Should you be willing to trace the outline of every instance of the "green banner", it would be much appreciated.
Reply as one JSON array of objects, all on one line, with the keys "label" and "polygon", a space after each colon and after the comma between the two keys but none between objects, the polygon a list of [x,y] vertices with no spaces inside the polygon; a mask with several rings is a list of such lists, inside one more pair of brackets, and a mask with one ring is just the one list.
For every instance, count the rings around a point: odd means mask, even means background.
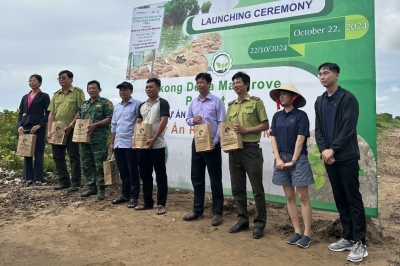
[{"label": "green banner", "polygon": [[[126,78],[134,80],[134,88],[144,88],[144,83],[151,73],[162,80],[161,96],[170,102],[172,115],[169,121],[166,136],[169,149],[169,157],[167,168],[170,186],[191,189],[190,172],[191,143],[194,131],[186,124],[185,118],[188,105],[197,95],[194,78],[198,72],[207,71],[213,75],[212,93],[222,98],[227,103],[236,98],[231,81],[232,75],[241,69],[251,76],[250,95],[260,97],[264,102],[268,116],[271,120],[277,106],[269,97],[269,90],[291,82],[298,88],[307,100],[307,105],[302,109],[309,115],[311,136],[307,143],[310,163],[314,174],[315,185],[310,188],[313,209],[336,211],[330,183],[324,166],[320,159],[314,136],[315,123],[314,102],[325,90],[317,78],[318,66],[325,62],[335,62],[341,67],[341,71],[338,84],[353,93],[359,101],[360,111],[357,130],[361,156],[359,178],[367,216],[378,217],[377,174],[376,166],[377,152],[376,140],[375,51],[374,0],[351,1],[347,0],[275,0],[232,0],[226,1],[184,0],[187,5],[177,4],[176,0],[159,3],[144,8],[160,8],[164,13],[164,18],[159,49],[137,53],[130,53]],[[264,167],[263,178],[267,201],[282,203],[286,202],[282,188],[272,184],[273,157],[270,139],[263,135],[261,142],[264,158]],[[230,178],[227,155],[223,153],[223,178],[224,192],[230,196]],[[247,182],[248,197],[252,197],[251,187]],[[139,89],[136,95],[145,97],[144,91]],[[153,72],[151,66],[153,55],[155,59]]]}]

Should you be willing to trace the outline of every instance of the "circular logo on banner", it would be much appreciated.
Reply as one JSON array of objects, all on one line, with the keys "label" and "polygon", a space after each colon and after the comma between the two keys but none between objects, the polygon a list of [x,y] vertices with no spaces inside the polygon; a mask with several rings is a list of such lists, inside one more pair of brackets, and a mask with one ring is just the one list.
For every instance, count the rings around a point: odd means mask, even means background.
[{"label": "circular logo on banner", "polygon": [[230,54],[225,52],[220,52],[215,55],[214,56],[211,63],[211,68],[213,73],[218,76],[223,76],[228,73],[232,66],[232,59]]}]

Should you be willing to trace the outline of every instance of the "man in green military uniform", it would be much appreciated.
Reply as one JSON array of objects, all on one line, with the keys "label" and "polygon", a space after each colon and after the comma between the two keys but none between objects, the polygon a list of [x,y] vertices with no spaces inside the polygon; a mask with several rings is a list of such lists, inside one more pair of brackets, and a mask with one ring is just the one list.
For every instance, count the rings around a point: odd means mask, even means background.
[{"label": "man in green military uniform", "polygon": [[[73,78],[73,73],[67,70],[64,70],[59,73],[58,81],[61,86],[61,89],[54,93],[54,94],[48,108],[50,112],[48,120],[48,139],[52,138],[51,137],[52,122],[60,122],[68,125],[65,130],[65,135],[67,138],[66,145],[52,145],[52,149],[53,159],[55,163],[57,172],[59,179],[59,184],[54,187],[55,190],[59,190],[69,188],[69,191],[77,191],[81,180],[81,169],[79,149],[79,144],[72,142],[72,133],[74,118],[76,115],[79,107],[85,99],[84,93],[80,88],[72,86]],[[70,160],[71,172],[71,180],[67,167],[65,157],[67,149]]]},{"label": "man in green military uniform", "polygon": [[81,197],[86,197],[97,194],[97,200],[104,200],[105,196],[105,190],[104,177],[103,162],[106,161],[108,153],[108,147],[107,142],[109,135],[109,126],[113,112],[113,106],[112,102],[105,98],[100,97],[101,88],[99,82],[95,80],[88,82],[87,91],[90,97],[88,100],[83,102],[78,111],[77,118],[80,119],[90,119],[94,122],[88,126],[87,135],[91,136],[90,143],[81,143],[80,148],[82,168],[84,174],[86,178],[86,183],[88,190],[80,194]]},{"label": "man in green military uniform", "polygon": [[266,224],[266,210],[265,197],[263,183],[263,156],[259,143],[261,136],[261,132],[269,129],[269,124],[263,101],[256,97],[252,97],[248,94],[250,82],[250,77],[246,74],[242,72],[238,72],[232,78],[234,89],[238,96],[236,100],[231,101],[228,105],[226,117],[226,122],[235,121],[239,122],[234,128],[235,132],[242,134],[243,144],[243,149],[234,150],[229,153],[229,166],[231,177],[232,194],[236,202],[238,213],[238,223],[229,229],[229,233],[236,233],[249,228],[249,217],[247,209],[246,174],[248,175],[251,184],[256,205],[256,212],[254,222],[253,238],[257,239],[262,237],[264,228]]}]

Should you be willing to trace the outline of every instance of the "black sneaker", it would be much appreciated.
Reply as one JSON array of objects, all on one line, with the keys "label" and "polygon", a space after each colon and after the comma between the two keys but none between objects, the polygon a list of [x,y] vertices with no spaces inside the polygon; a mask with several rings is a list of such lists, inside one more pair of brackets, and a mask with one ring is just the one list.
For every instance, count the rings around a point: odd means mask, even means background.
[{"label": "black sneaker", "polygon": [[311,241],[311,240],[308,236],[304,235],[295,243],[300,247],[304,248],[308,248]]},{"label": "black sneaker", "polygon": [[295,233],[285,241],[289,244],[294,245],[295,245],[297,241],[301,239],[302,237],[303,236],[297,233]]}]

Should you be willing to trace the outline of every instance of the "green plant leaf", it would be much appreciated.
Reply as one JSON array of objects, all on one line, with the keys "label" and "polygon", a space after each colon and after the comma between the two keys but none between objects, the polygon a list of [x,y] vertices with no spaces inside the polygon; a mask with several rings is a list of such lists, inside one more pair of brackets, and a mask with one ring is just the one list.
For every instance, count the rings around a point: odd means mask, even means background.
[{"label": "green plant leaf", "polygon": [[360,168],[359,173],[359,177],[364,177],[365,175],[365,171],[364,170]]},{"label": "green plant leaf", "polygon": [[228,67],[229,63],[225,63],[224,66],[226,69]]},{"label": "green plant leaf", "polygon": [[313,155],[315,154],[308,153],[308,159],[310,163],[311,164],[313,165],[314,163],[319,162],[320,162],[320,160],[319,156]]},{"label": "green plant leaf", "polygon": [[312,165],[314,166],[312,166],[315,172],[320,175],[324,175],[325,173],[325,167],[321,164],[323,163],[317,162]]},{"label": "green plant leaf", "polygon": [[216,61],[216,66],[217,64],[218,68],[222,68],[222,67],[221,63],[217,62]]},{"label": "green plant leaf", "polygon": [[313,181],[315,181],[314,188],[316,190],[318,190],[323,187],[323,186],[325,182],[325,177],[323,176],[319,176]]},{"label": "green plant leaf", "polygon": [[11,156],[12,155],[8,155],[4,158],[5,162],[8,162],[10,160]]}]

